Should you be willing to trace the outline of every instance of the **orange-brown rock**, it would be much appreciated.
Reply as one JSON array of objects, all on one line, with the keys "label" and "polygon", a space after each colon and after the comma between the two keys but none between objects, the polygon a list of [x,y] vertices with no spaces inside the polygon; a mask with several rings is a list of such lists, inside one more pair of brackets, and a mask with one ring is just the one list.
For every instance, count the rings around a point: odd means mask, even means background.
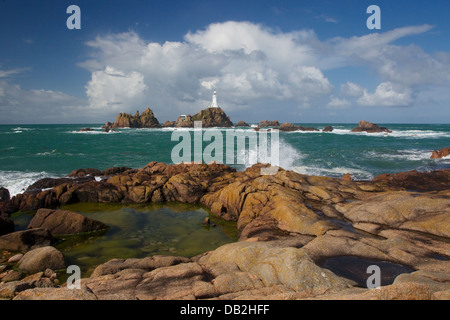
[{"label": "orange-brown rock", "polygon": [[446,157],[450,155],[450,147],[446,147],[448,148],[444,148],[438,151],[434,150],[430,158],[431,159],[440,159],[444,157]]},{"label": "orange-brown rock", "polygon": [[[148,202],[177,201],[203,204],[210,208],[213,215],[236,222],[239,233],[239,242],[221,247],[197,257],[156,267],[147,260],[133,259],[108,263],[107,271],[84,280],[85,289],[99,299],[115,298],[132,299],[192,299],[277,298],[281,299],[320,298],[421,299],[436,299],[448,296],[449,285],[448,274],[450,259],[450,191],[448,185],[450,169],[430,172],[409,172],[379,176],[371,181],[357,181],[304,175],[281,169],[269,176],[260,170],[270,165],[258,164],[242,172],[221,164],[189,164],[169,165],[153,161],[139,169],[112,169],[98,179],[75,178],[72,184],[64,180],[44,182],[52,188],[18,195],[6,202],[18,208],[38,208],[82,201],[105,202]],[[395,263],[415,272],[397,276],[395,282],[384,287],[378,293],[355,287],[351,280],[338,277],[334,270],[318,267],[323,259],[343,256]],[[17,298],[33,298],[33,292],[18,293]],[[40,290],[35,293],[49,297],[57,292],[49,289],[48,294]],[[356,270],[361,275],[367,270]]]},{"label": "orange-brown rock", "polygon": [[121,113],[116,117],[116,121],[112,124],[111,128],[122,128],[126,127],[133,128],[160,128],[161,126],[159,122],[150,108],[146,108],[144,112],[140,115],[138,110],[134,116],[130,115],[132,114]]}]

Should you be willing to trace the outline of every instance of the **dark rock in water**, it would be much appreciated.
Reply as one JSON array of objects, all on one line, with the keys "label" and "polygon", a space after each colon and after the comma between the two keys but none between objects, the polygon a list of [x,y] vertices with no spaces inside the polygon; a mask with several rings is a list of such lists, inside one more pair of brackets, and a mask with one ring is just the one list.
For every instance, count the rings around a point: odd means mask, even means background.
[{"label": "dark rock in water", "polygon": [[202,225],[207,226],[208,226],[212,223],[211,222],[209,217],[204,217],[206,218],[202,221]]},{"label": "dark rock in water", "polygon": [[266,120],[262,120],[259,124],[258,126],[259,128],[272,127],[279,127],[280,125],[280,124],[277,120],[271,121]]},{"label": "dark rock in water", "polygon": [[5,234],[10,233],[14,231],[14,222],[9,218],[8,214],[1,212],[0,213],[0,236]]},{"label": "dark rock in water", "polygon": [[80,169],[72,172],[71,177],[77,177],[76,179],[70,178],[44,178],[37,181],[28,187],[25,191],[25,193],[31,193],[35,194],[42,191],[43,189],[47,189],[56,187],[64,184],[68,184],[73,185],[71,184],[85,183],[96,179],[92,176],[89,176],[81,174],[79,176],[75,173],[80,172],[84,172],[86,173],[85,169]]},{"label": "dark rock in water", "polygon": [[44,209],[39,209],[28,225],[28,229],[41,228],[48,229],[53,235],[62,234],[75,234],[103,230],[109,227],[99,221],[94,220],[84,216],[81,214],[69,211]]},{"label": "dark rock in water", "polygon": [[132,114],[121,113],[116,117],[116,121],[112,124],[111,128],[122,128],[126,127],[133,128],[160,128],[161,126],[159,122],[155,116],[152,110],[148,108],[140,115],[138,110],[134,116],[130,115]]},{"label": "dark rock in water", "polygon": [[251,126],[247,123],[243,121],[239,121],[235,126],[236,127],[249,127]]},{"label": "dark rock in water", "polygon": [[0,187],[0,201],[9,201],[10,199],[10,195],[9,190],[3,187]]},{"label": "dark rock in water", "polygon": [[82,177],[90,175],[91,176],[101,176],[102,174],[102,172],[100,170],[91,168],[87,168],[85,169],[79,169],[72,171],[69,175],[69,177]]},{"label": "dark rock in water", "polygon": [[285,131],[289,132],[292,131],[296,131],[300,130],[301,127],[300,126],[294,125],[291,123],[283,123],[279,128],[280,131]]},{"label": "dark rock in water", "polygon": [[367,273],[368,267],[373,265],[379,267],[381,271],[380,274],[381,286],[384,286],[392,284],[397,276],[404,273],[410,273],[416,270],[409,267],[391,262],[383,261],[370,260],[358,257],[350,256],[341,256],[335,257],[328,258],[323,261],[318,263],[318,265],[331,271],[337,275],[354,281],[361,287],[367,287],[367,281],[372,273]]},{"label": "dark rock in water", "polygon": [[327,126],[323,128],[322,132],[331,132],[335,129],[331,126]]},{"label": "dark rock in water", "polygon": [[383,174],[374,178],[373,181],[385,184],[390,187],[397,187],[417,191],[432,191],[449,190],[450,170],[441,169],[428,172],[420,172],[415,170],[411,171],[391,174]]},{"label": "dark rock in water", "polygon": [[95,130],[91,128],[90,128],[83,128],[78,131],[80,132],[91,132]]},{"label": "dark rock in water", "polygon": [[446,147],[448,148],[444,148],[438,151],[434,150],[430,159],[442,159],[440,158],[446,157],[450,155],[450,147]]},{"label": "dark rock in water", "polygon": [[364,132],[362,131],[369,133],[382,133],[380,132],[392,133],[392,131],[384,127],[381,127],[376,124],[373,124],[367,121],[360,121],[358,127],[355,128],[351,131],[354,132]]},{"label": "dark rock in water", "polygon": [[40,228],[38,229],[33,229],[21,231],[17,231],[0,236],[0,249],[12,251],[27,251],[32,248],[50,245],[53,239],[51,233],[46,229]]},{"label": "dark rock in water", "polygon": [[317,132],[321,130],[316,129],[318,128],[310,127],[303,127],[299,130],[304,131],[313,132]]}]

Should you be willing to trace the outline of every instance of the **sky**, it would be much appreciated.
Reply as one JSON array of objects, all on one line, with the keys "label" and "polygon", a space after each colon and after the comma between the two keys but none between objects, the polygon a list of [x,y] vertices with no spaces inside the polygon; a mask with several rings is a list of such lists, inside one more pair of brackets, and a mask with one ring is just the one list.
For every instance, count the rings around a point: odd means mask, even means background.
[{"label": "sky", "polygon": [[[150,107],[160,122],[175,120],[181,114],[194,114],[210,105],[213,91],[217,91],[219,105],[235,123],[241,120],[254,123],[264,120],[298,123],[356,123],[362,119],[376,123],[449,123],[450,91],[450,1],[398,0],[394,1],[358,0],[327,1],[323,0],[238,0],[152,1],[138,0],[0,0],[0,124],[101,123],[114,120],[119,112],[135,113]],[[373,14],[366,11],[371,4],[380,7],[381,29],[369,29],[366,22]],[[66,22],[73,14],[66,9],[72,4],[80,8],[80,29],[69,29]]]}]

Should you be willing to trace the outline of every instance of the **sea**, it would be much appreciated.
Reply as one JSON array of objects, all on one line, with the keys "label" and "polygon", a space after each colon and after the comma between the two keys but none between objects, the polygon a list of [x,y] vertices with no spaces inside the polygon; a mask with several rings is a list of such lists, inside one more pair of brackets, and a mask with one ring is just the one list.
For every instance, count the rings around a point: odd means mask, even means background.
[{"label": "sea", "polygon": [[[6,187],[12,196],[23,192],[30,185],[40,179],[48,177],[63,177],[80,168],[96,168],[102,170],[112,167],[121,167],[140,168],[152,161],[172,163],[172,153],[181,140],[173,137],[180,131],[187,131],[194,137],[194,129],[178,129],[172,128],[146,129],[123,128],[104,133],[101,124],[53,124],[51,125],[0,125],[0,187]],[[393,173],[412,170],[427,171],[445,168],[450,168],[450,157],[434,160],[430,159],[433,150],[439,150],[445,147],[450,147],[450,124],[382,124],[393,133],[351,133],[356,124],[302,124],[302,126],[310,126],[320,129],[315,132],[279,132],[279,164],[282,168],[303,174],[324,176],[340,178],[348,172],[355,180],[370,180],[383,173]],[[225,163],[239,170],[244,170],[254,162],[248,161],[235,163]],[[236,154],[244,157],[252,154],[247,145],[246,150],[235,150]],[[322,132],[323,127],[333,125],[333,132]],[[202,141],[202,151],[205,149],[211,141]],[[88,127],[94,130],[81,132],[79,130]],[[256,124],[249,128],[240,130],[253,130]]]}]

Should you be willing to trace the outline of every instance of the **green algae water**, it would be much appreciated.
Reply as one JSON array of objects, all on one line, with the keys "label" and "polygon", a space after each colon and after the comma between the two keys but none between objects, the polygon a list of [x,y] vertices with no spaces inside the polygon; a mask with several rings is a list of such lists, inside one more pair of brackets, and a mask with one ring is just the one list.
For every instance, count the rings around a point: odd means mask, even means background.
[{"label": "green algae water", "polygon": [[[220,246],[237,240],[236,224],[218,219],[211,216],[211,225],[203,227],[202,222],[209,215],[209,210],[203,206],[178,203],[154,204],[115,204],[79,203],[61,207],[60,209],[73,211],[102,222],[110,227],[106,230],[77,235],[57,236],[58,241],[54,246],[63,253],[67,265],[79,265],[83,276],[89,276],[95,267],[112,259],[142,258],[157,255],[165,255],[191,257],[215,249]],[[18,214],[13,216],[16,227],[25,229],[32,215],[27,214]]]}]

